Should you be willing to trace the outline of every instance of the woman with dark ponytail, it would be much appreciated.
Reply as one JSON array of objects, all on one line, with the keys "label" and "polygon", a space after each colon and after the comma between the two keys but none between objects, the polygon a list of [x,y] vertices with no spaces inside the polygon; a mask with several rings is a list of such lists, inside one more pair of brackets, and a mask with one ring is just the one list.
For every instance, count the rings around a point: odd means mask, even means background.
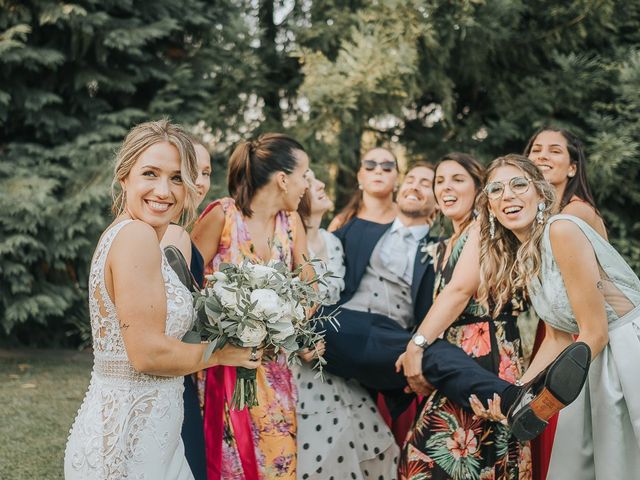
[{"label": "woman with dark ponytail", "polygon": [[[245,258],[257,263],[266,263],[273,260],[286,263],[292,270],[302,263],[307,255],[305,232],[297,210],[300,201],[308,187],[307,175],[309,159],[301,144],[287,135],[271,133],[263,135],[253,141],[240,143],[233,152],[229,161],[227,183],[230,196],[215,201],[207,207],[194,227],[192,235],[193,241],[204,257],[205,273],[210,274],[218,270],[222,263],[239,263]],[[204,399],[204,423],[208,479],[296,479],[296,440],[295,389],[290,371],[282,353],[266,363],[257,373],[258,389],[258,406],[238,411],[229,408],[235,379],[235,368],[208,369],[200,383]]]}]

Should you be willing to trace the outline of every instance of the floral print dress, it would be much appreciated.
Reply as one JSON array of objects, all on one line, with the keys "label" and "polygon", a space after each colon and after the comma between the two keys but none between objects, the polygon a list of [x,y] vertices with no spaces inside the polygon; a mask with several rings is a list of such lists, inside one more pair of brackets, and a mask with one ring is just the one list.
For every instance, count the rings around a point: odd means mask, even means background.
[{"label": "floral print dress", "polygon": [[[423,400],[414,424],[408,434],[402,453],[399,468],[399,478],[406,480],[529,480],[531,476],[530,444],[519,444],[511,435],[508,427],[500,423],[475,418],[472,412],[450,401],[437,390]],[[461,348],[485,368],[497,374],[506,381],[515,382],[523,374],[523,361],[518,328],[516,322],[518,311],[504,311],[496,320],[486,316],[481,306],[472,299],[462,314],[444,333],[445,340]],[[436,268],[434,296],[438,295],[450,280],[468,235],[464,233],[456,242],[446,264],[439,263]],[[443,258],[446,245],[443,241],[438,248],[438,259]]]},{"label": "floral print dress", "polygon": [[[229,408],[231,400],[229,387],[235,380],[235,369],[230,367],[215,367],[207,370],[205,386],[200,383],[200,390],[204,392],[204,416],[208,479],[283,479],[294,480],[296,476],[296,391],[291,372],[282,353],[273,360],[264,360],[257,370],[257,389],[258,405],[239,412]],[[240,263],[245,257],[257,263],[264,263],[255,253],[244,217],[231,198],[224,198],[211,203],[200,217],[206,216],[214,207],[221,205],[225,215],[225,222],[215,257],[205,268],[205,275],[217,271],[222,263]],[[270,259],[284,263],[293,269],[293,241],[295,233],[287,212],[282,211],[277,214]]]}]

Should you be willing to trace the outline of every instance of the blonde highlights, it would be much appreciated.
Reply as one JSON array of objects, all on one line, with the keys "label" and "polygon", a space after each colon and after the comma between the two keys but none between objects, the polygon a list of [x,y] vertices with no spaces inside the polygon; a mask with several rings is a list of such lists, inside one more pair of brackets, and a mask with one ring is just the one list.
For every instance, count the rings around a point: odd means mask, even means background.
[{"label": "blonde highlights", "polygon": [[176,148],[179,154],[182,183],[185,189],[185,199],[182,211],[181,224],[189,224],[195,220],[197,208],[197,188],[195,183],[198,175],[197,159],[193,142],[191,136],[179,125],[173,124],[166,119],[156,121],[146,122],[134,127],[129,131],[117,153],[115,161],[114,176],[111,187],[112,197],[112,211],[116,217],[125,212],[126,204],[126,195],[121,186],[121,182],[126,179],[134,165],[145,150],[158,143],[167,142]]},{"label": "blonde highlights", "polygon": [[[539,275],[541,267],[541,243],[546,222],[539,223],[534,219],[531,226],[531,234],[522,244],[513,233],[494,219],[495,235],[491,239],[489,216],[489,200],[483,191],[478,200],[477,207],[479,211],[480,233],[480,286],[478,290],[478,301],[495,319],[514,297],[527,295],[527,286],[531,280]],[[547,218],[552,212],[555,199],[555,190],[545,179],[536,165],[527,158],[516,154],[510,154],[503,157],[499,157],[492,161],[486,172],[486,178],[489,182],[492,175],[499,167],[510,166],[518,168],[532,183],[545,205],[543,215]]]}]

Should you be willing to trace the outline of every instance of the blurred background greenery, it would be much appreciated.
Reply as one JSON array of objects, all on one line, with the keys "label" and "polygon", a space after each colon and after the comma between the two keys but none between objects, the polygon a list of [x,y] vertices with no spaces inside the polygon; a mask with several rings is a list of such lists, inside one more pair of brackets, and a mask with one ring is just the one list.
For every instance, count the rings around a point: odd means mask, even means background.
[{"label": "blurred background greenery", "polygon": [[213,154],[215,174],[211,197],[224,194],[225,161],[235,141],[266,131],[286,131],[300,139],[309,151],[317,175],[325,180],[340,207],[353,189],[361,149],[380,144],[392,145],[405,165],[417,159],[434,160],[451,150],[469,151],[485,162],[507,152],[521,152],[531,132],[547,122],[570,128],[585,141],[591,182],[614,244],[640,272],[640,190],[637,186],[640,159],[640,3],[608,0],[553,1],[549,0],[276,0],[84,0],[78,1],[0,0],[0,345],[77,346],[88,340],[86,288],[90,257],[101,230],[110,222],[110,185],[114,151],[129,128],[138,122],[167,116],[188,126],[208,144]]}]

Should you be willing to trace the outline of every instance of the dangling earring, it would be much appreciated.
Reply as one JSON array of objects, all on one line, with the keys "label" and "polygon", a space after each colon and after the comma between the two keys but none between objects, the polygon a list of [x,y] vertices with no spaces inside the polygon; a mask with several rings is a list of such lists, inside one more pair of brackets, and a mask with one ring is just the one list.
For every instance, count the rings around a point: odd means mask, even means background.
[{"label": "dangling earring", "polygon": [[537,216],[536,214],[537,223],[539,224],[543,224],[544,222],[544,211],[546,207],[545,203],[544,202],[540,202],[537,207],[538,211]]},{"label": "dangling earring", "polygon": [[358,188],[359,190],[363,190],[363,187],[361,183],[358,183]]},{"label": "dangling earring", "polygon": [[495,217],[493,213],[491,212],[489,212],[489,217],[490,229],[489,233],[492,240],[495,239]]}]

